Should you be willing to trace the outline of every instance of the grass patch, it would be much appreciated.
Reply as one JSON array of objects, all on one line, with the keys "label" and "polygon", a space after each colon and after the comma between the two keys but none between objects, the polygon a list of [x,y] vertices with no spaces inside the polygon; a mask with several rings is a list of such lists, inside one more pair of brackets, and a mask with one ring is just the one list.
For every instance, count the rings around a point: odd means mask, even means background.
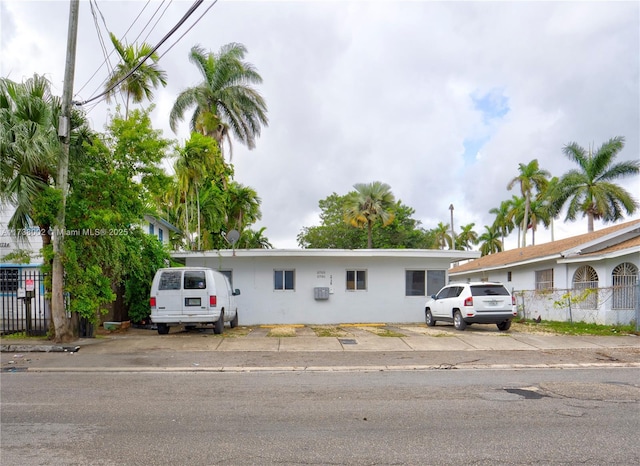
[{"label": "grass patch", "polygon": [[275,327],[270,330],[267,335],[269,337],[296,337],[296,331],[295,327],[285,326]]},{"label": "grass patch", "polygon": [[243,337],[250,333],[252,328],[248,327],[236,327],[234,328],[225,328],[223,334],[219,335],[226,338],[232,338]]},{"label": "grass patch", "polygon": [[333,326],[313,326],[311,327],[317,337],[342,337],[350,335],[347,331],[344,330],[339,327]]},{"label": "grass patch", "polygon": [[3,335],[0,337],[4,340],[5,339],[18,339],[39,340],[46,340],[48,336],[29,336],[24,332],[15,332],[17,333],[12,333]]},{"label": "grass patch", "polygon": [[577,322],[543,321],[539,323],[532,321],[527,321],[518,323],[528,330],[535,330],[552,333],[568,335],[588,335],[603,336],[640,334],[635,329],[635,325],[603,325],[591,323]]},{"label": "grass patch", "polygon": [[378,336],[383,337],[404,337],[407,335],[388,329],[389,328],[372,327],[368,327],[364,329]]}]

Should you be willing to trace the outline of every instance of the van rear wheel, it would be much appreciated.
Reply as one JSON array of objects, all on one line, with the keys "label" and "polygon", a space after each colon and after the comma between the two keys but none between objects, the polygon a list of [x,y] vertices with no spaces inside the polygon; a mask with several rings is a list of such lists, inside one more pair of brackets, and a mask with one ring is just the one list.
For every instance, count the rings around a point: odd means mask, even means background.
[{"label": "van rear wheel", "polygon": [[157,327],[158,334],[163,335],[165,335],[169,333],[169,326],[165,323],[159,323],[158,322]]},{"label": "van rear wheel", "polygon": [[222,334],[224,329],[224,312],[221,312],[219,319],[214,324],[214,334]]}]

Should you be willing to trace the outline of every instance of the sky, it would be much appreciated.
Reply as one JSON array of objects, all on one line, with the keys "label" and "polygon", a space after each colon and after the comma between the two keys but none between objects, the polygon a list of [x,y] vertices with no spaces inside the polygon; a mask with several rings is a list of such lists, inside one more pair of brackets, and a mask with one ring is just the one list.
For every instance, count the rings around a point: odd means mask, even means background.
[{"label": "sky", "polygon": [[[167,137],[182,143],[189,136],[186,120],[175,135],[168,126],[168,115],[178,93],[202,81],[198,70],[187,58],[194,44],[215,52],[230,41],[244,44],[248,51],[244,59],[254,65],[264,80],[258,88],[267,103],[269,121],[252,151],[233,141],[235,181],[255,189],[261,199],[262,219],[254,228],[266,227],[265,234],[276,248],[298,248],[296,236],[306,227],[320,224],[318,202],[332,194],[346,195],[356,183],[386,182],[398,200],[415,210],[414,216],[427,230],[450,221],[453,204],[454,228],[473,223],[479,235],[495,218],[488,211],[519,192],[518,188],[508,191],[507,184],[518,175],[518,165],[538,158],[540,167],[559,177],[575,166],[561,151],[568,142],[596,148],[614,136],[625,136],[626,144],[616,161],[637,160],[640,156],[640,2],[590,2],[282,1],[205,1],[182,27],[158,49],[161,67],[167,72],[168,86],[155,90],[153,125]],[[100,37],[108,53],[112,51],[108,30],[127,43],[146,41],[155,46],[189,9],[192,1],[81,1],[73,99],[84,101],[100,93],[108,73]],[[0,75],[19,82],[37,73],[49,77],[55,94],[62,95],[69,14],[69,1],[0,1]],[[92,127],[101,132],[116,106],[103,101],[85,106]],[[555,240],[587,232],[587,219],[579,217],[575,222],[554,222]],[[618,181],[639,200],[640,176]],[[551,241],[551,233],[541,226],[536,235],[536,244]],[[516,247],[517,233],[507,238],[506,248]],[[640,219],[639,212],[626,219]]]}]

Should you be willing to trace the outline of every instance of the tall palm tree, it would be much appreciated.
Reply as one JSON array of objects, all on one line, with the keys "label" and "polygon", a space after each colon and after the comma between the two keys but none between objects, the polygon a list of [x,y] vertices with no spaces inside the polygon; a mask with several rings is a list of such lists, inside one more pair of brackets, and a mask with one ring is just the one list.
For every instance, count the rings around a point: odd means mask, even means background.
[{"label": "tall palm tree", "polygon": [[461,226],[461,231],[456,238],[456,249],[470,250],[472,245],[478,244],[478,235],[473,229],[476,223],[469,223],[471,224]]},{"label": "tall palm tree", "polygon": [[[517,226],[518,233],[517,244],[520,248],[521,241],[522,229],[522,225],[524,217],[525,207],[525,199],[523,196],[519,196],[513,195],[511,199],[507,201],[509,205],[508,220]],[[526,234],[526,231],[523,233]]]},{"label": "tall palm tree", "polygon": [[576,143],[572,142],[563,148],[563,153],[580,167],[572,170],[563,175],[559,183],[558,194],[554,204],[559,210],[568,202],[566,220],[574,221],[578,213],[588,217],[588,232],[592,232],[594,228],[594,220],[602,220],[606,222],[614,222],[623,218],[623,213],[633,214],[638,207],[638,202],[623,188],[613,182],[616,179],[638,174],[640,170],[640,163],[639,159],[614,163],[614,159],[624,147],[624,137],[617,136],[604,143],[594,153],[590,146],[588,152]]},{"label": "tall palm tree", "polygon": [[266,115],[267,109],[264,99],[251,85],[262,83],[262,79],[252,64],[243,61],[246,50],[243,44],[231,43],[223,46],[217,54],[205,52],[201,46],[193,46],[189,58],[201,73],[203,80],[198,86],[188,88],[179,94],[170,113],[170,127],[175,133],[178,123],[189,109],[194,109],[190,122],[190,129],[212,137],[223,147],[223,141],[229,142],[229,156],[231,160],[232,153],[230,133],[250,149],[255,148],[255,140],[260,134],[262,125],[267,126],[268,120]]},{"label": "tall palm tree", "polygon": [[[188,237],[188,241],[193,245],[193,239],[190,234],[191,228],[190,223],[194,217],[197,223],[198,251],[202,246],[200,196],[200,192],[204,183],[212,179],[218,181],[217,178],[224,177],[225,169],[221,154],[216,142],[197,133],[192,133],[191,138],[185,142],[185,146],[178,151],[178,157],[174,166],[179,190],[185,197],[184,223],[185,231]],[[189,213],[189,200],[192,206],[195,201],[196,215]]]},{"label": "tall palm tree", "polygon": [[[167,86],[166,72],[158,67],[158,54],[154,53],[148,58],[153,62],[149,64],[146,62],[141,65],[120,84],[121,91],[125,94],[125,119],[128,119],[129,102],[139,103],[146,99],[150,101],[153,99],[153,90],[160,85]],[[145,42],[138,47],[134,45],[123,45],[114,34],[110,33],[111,40],[121,60],[115,68],[105,85],[106,90],[110,89],[139,65],[142,59],[150,53],[153,47]],[[107,93],[107,102],[113,96],[118,88],[116,87]]]},{"label": "tall palm tree", "polygon": [[439,222],[436,228],[432,230],[434,237],[439,249],[444,249],[448,244],[450,248],[451,246],[452,238],[450,234],[451,229],[449,224],[445,224],[441,222]]},{"label": "tall palm tree", "polygon": [[500,239],[500,232],[493,226],[485,226],[485,232],[477,238],[481,244],[480,249],[482,256],[494,253],[501,252],[503,249],[503,244]]},{"label": "tall palm tree", "polygon": [[490,209],[489,213],[495,214],[494,222],[492,226],[500,233],[503,246],[505,242],[505,237],[512,232],[515,226],[513,221],[510,217],[509,213],[511,208],[511,203],[510,199],[505,201],[502,201],[499,207]]},{"label": "tall palm tree", "polygon": [[522,237],[522,247],[526,247],[526,232],[528,228],[529,222],[530,204],[534,194],[534,189],[538,192],[543,191],[547,185],[550,174],[547,170],[543,170],[539,168],[538,160],[534,159],[528,164],[519,163],[519,175],[511,180],[507,187],[510,191],[517,183],[520,187],[521,192],[525,200],[525,209],[522,224],[522,229],[525,233]]},{"label": "tall palm tree", "polygon": [[547,204],[541,196],[537,196],[530,204],[529,225],[532,232],[532,245],[535,245],[535,235],[538,225],[541,223],[548,228],[551,222],[550,212]]},{"label": "tall palm tree", "polygon": [[389,185],[380,181],[376,181],[368,184],[358,183],[354,185],[355,191],[348,194],[345,201],[344,212],[344,216],[345,222],[359,228],[367,228],[367,249],[373,248],[372,231],[374,223],[381,222],[383,226],[387,226],[394,220],[395,216],[393,209],[395,202],[395,198]]}]

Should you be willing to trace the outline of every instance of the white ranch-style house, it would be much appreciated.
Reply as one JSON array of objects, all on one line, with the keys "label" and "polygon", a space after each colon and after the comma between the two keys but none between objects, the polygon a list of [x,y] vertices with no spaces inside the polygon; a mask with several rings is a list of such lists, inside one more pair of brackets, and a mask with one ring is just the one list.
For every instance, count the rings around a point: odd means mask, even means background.
[{"label": "white ranch-style house", "polygon": [[233,288],[241,291],[238,301],[240,325],[277,324],[323,324],[388,322],[399,323],[421,322],[424,318],[424,305],[427,297],[435,293],[447,283],[447,272],[452,263],[479,257],[480,252],[470,251],[396,249],[370,249],[352,250],[330,249],[252,249],[193,252],[177,252],[172,254],[173,259],[187,266],[203,266],[219,270],[230,278]]},{"label": "white ranch-style house", "polygon": [[548,243],[510,250],[485,256],[453,268],[449,272],[450,281],[501,281],[516,295],[520,312],[527,318],[563,321],[582,321],[610,325],[638,322],[638,315],[640,252],[640,220],[619,224],[590,233]]}]

